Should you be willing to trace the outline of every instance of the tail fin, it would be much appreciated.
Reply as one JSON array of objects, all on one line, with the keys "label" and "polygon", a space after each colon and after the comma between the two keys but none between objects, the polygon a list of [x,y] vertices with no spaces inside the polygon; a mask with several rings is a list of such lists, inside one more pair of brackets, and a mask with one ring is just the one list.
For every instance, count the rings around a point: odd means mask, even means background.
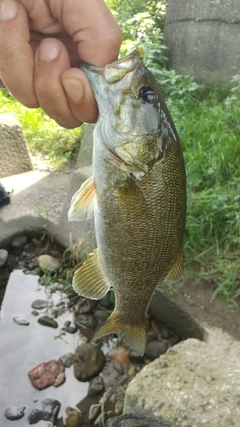
[{"label": "tail fin", "polygon": [[120,320],[119,317],[115,311],[113,311],[109,318],[103,323],[95,333],[92,340],[96,340],[106,335],[112,334],[114,333],[119,334],[122,339],[128,344],[131,349],[135,351],[141,355],[143,355],[145,351],[147,343],[147,321],[145,320],[140,324],[135,324],[125,323]]}]

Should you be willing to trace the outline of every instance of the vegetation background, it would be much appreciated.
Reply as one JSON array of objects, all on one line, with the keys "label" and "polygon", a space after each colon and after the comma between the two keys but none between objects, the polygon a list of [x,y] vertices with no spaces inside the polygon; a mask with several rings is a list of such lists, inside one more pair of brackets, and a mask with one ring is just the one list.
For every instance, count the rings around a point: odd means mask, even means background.
[{"label": "vegetation background", "polygon": [[[106,0],[107,4],[115,16],[122,29],[123,41],[120,54],[125,54],[138,45],[143,47],[145,54],[145,61],[158,80],[165,99],[179,133],[183,148],[187,174],[188,208],[185,243],[186,273],[200,282],[207,279],[214,283],[215,293],[222,295],[233,307],[240,295],[240,129],[239,119],[240,115],[240,75],[236,75],[228,84],[208,85],[195,81],[193,77],[186,75],[180,75],[167,67],[166,48],[163,42],[164,22],[167,2],[163,0]],[[0,94],[0,112],[12,112],[22,124],[32,154],[41,153],[56,168],[61,168],[76,157],[84,131],[84,126],[71,131],[61,128],[45,115],[40,109],[30,110],[17,103],[5,89]]]}]

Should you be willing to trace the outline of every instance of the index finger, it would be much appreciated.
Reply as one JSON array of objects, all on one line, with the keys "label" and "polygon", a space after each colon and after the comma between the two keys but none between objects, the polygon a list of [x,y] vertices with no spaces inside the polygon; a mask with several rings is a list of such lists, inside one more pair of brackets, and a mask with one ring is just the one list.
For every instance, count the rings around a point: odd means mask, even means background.
[{"label": "index finger", "polygon": [[66,0],[48,0],[52,14],[62,25],[72,38],[74,42],[78,43],[78,52],[80,60],[101,67],[112,62],[118,58],[119,50],[122,39],[121,31],[115,19],[103,0]]},{"label": "index finger", "polygon": [[[10,0],[6,1],[0,1],[0,77],[5,86],[6,86],[18,101],[29,107],[38,107],[38,102],[34,91],[33,80],[33,71],[34,67],[33,52],[29,43],[30,37],[28,26],[28,16],[23,6],[15,0]],[[21,70],[21,75],[19,78],[19,70]]]}]

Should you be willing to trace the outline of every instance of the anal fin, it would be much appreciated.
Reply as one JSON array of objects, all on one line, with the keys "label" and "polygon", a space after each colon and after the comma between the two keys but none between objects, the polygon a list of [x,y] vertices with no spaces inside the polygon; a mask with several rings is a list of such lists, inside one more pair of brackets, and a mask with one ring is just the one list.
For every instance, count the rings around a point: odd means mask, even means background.
[{"label": "anal fin", "polygon": [[176,283],[180,278],[182,273],[183,265],[183,253],[182,248],[179,252],[178,256],[173,266],[168,273],[164,280],[164,282],[171,282]]},{"label": "anal fin", "polygon": [[73,279],[73,288],[79,295],[84,296],[91,299],[100,299],[105,296],[111,286],[104,272],[101,261],[99,257],[98,251],[99,250],[95,249],[92,256],[75,272]]}]

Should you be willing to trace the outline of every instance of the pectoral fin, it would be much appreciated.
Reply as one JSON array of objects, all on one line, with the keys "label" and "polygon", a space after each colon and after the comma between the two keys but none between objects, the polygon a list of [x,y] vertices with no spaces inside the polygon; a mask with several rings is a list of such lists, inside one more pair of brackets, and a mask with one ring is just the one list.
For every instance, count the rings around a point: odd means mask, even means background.
[{"label": "pectoral fin", "polygon": [[92,176],[86,180],[72,198],[71,205],[68,213],[68,217],[69,221],[80,221],[85,219],[89,219],[93,217],[94,209],[94,204],[96,199],[96,195],[95,184]]},{"label": "pectoral fin", "polygon": [[97,249],[93,251],[93,255],[75,272],[73,280],[73,288],[75,292],[82,296],[92,299],[100,299],[105,296],[111,286],[104,272],[99,255]]},{"label": "pectoral fin", "polygon": [[164,282],[174,282],[176,283],[180,278],[182,273],[183,263],[183,255],[182,248],[173,266],[170,270],[165,279],[164,278]]}]

